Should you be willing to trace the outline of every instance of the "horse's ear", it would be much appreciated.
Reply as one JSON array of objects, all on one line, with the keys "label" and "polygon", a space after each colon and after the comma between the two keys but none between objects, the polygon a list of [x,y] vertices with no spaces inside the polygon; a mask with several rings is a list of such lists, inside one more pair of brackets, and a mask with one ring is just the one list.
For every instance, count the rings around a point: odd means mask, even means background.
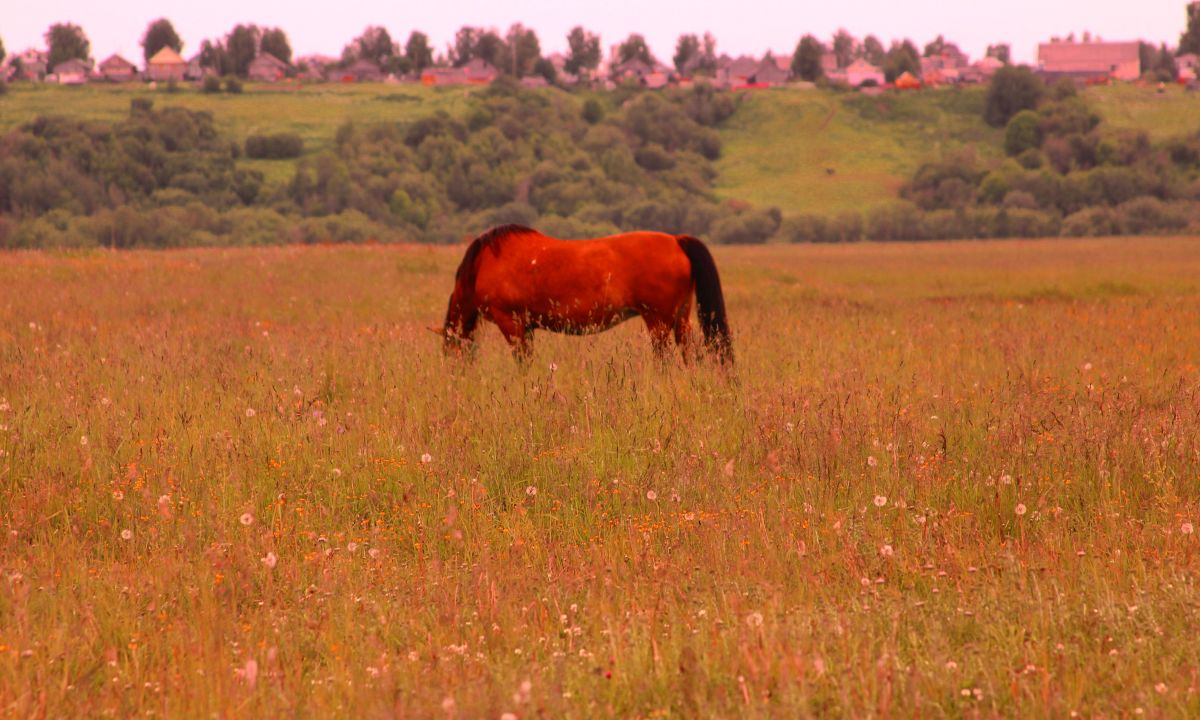
[{"label": "horse's ear", "polygon": [[427,329],[435,334],[445,337],[446,333],[444,327],[429,326]]}]

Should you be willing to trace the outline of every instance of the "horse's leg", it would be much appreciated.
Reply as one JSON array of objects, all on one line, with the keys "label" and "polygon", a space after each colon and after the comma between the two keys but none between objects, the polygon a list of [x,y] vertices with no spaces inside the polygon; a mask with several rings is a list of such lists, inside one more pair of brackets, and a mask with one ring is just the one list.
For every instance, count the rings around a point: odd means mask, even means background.
[{"label": "horse's leg", "polygon": [[676,314],[674,325],[674,336],[677,346],[680,350],[685,364],[689,364],[692,359],[691,326],[691,293],[689,288],[688,295],[681,305]]},{"label": "horse's leg", "polygon": [[673,328],[670,321],[651,312],[644,312],[643,317],[652,341],[652,347],[656,357],[660,360],[665,360]]},{"label": "horse's leg", "polygon": [[516,316],[506,314],[496,313],[491,318],[495,323],[512,349],[513,357],[522,365],[532,357],[532,346],[533,330],[529,329],[524,321]]}]

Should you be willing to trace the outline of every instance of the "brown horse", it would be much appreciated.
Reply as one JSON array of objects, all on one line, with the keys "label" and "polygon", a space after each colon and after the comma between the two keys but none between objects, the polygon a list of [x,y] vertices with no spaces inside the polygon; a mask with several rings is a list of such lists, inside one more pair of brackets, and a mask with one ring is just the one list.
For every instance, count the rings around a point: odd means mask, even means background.
[{"label": "brown horse", "polygon": [[504,225],[485,232],[470,244],[458,269],[443,328],[434,329],[443,336],[446,352],[457,354],[471,342],[480,317],[495,322],[520,361],[530,356],[533,330],[540,329],[572,334],[589,334],[603,331],[640,314],[646,323],[656,354],[664,356],[672,335],[687,361],[692,296],[695,292],[699,320],[706,346],[723,363],[732,363],[733,355],[721,284],[713,258],[706,246],[697,238],[652,232],[636,232],[589,240],[558,240],[522,226]]}]

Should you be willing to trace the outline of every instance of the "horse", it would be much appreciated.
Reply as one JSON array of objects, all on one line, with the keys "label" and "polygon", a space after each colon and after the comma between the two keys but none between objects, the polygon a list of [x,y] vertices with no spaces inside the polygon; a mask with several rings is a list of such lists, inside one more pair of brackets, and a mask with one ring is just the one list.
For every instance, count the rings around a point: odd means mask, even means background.
[{"label": "horse", "polygon": [[530,358],[535,329],[578,335],[600,333],[638,315],[644,319],[656,356],[665,358],[672,337],[688,363],[692,298],[694,293],[705,347],[724,365],[733,365],[733,352],[723,293],[716,265],[706,245],[695,237],[654,232],[633,232],[587,240],[559,240],[521,225],[501,225],[485,232],[470,243],[458,268],[442,328],[430,328],[443,337],[446,354],[459,356],[474,345],[473,337],[481,317],[496,324],[520,363]]}]

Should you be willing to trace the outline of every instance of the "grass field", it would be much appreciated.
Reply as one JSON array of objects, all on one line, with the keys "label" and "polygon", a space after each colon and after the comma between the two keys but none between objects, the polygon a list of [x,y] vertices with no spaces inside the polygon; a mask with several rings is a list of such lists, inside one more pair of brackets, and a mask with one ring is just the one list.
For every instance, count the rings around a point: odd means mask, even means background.
[{"label": "grass field", "polygon": [[6,716],[437,717],[995,717],[1186,717],[1200,714],[1200,647],[1191,640],[1200,618],[1196,524],[1200,519],[1200,252],[1195,238],[1076,241],[718,248],[739,361],[736,372],[658,367],[636,322],[592,339],[538,335],[533,363],[519,371],[489,325],[475,365],[447,363],[425,325],[439,324],[460,249],[398,246],[5,256],[0,269],[0,713]]}]

